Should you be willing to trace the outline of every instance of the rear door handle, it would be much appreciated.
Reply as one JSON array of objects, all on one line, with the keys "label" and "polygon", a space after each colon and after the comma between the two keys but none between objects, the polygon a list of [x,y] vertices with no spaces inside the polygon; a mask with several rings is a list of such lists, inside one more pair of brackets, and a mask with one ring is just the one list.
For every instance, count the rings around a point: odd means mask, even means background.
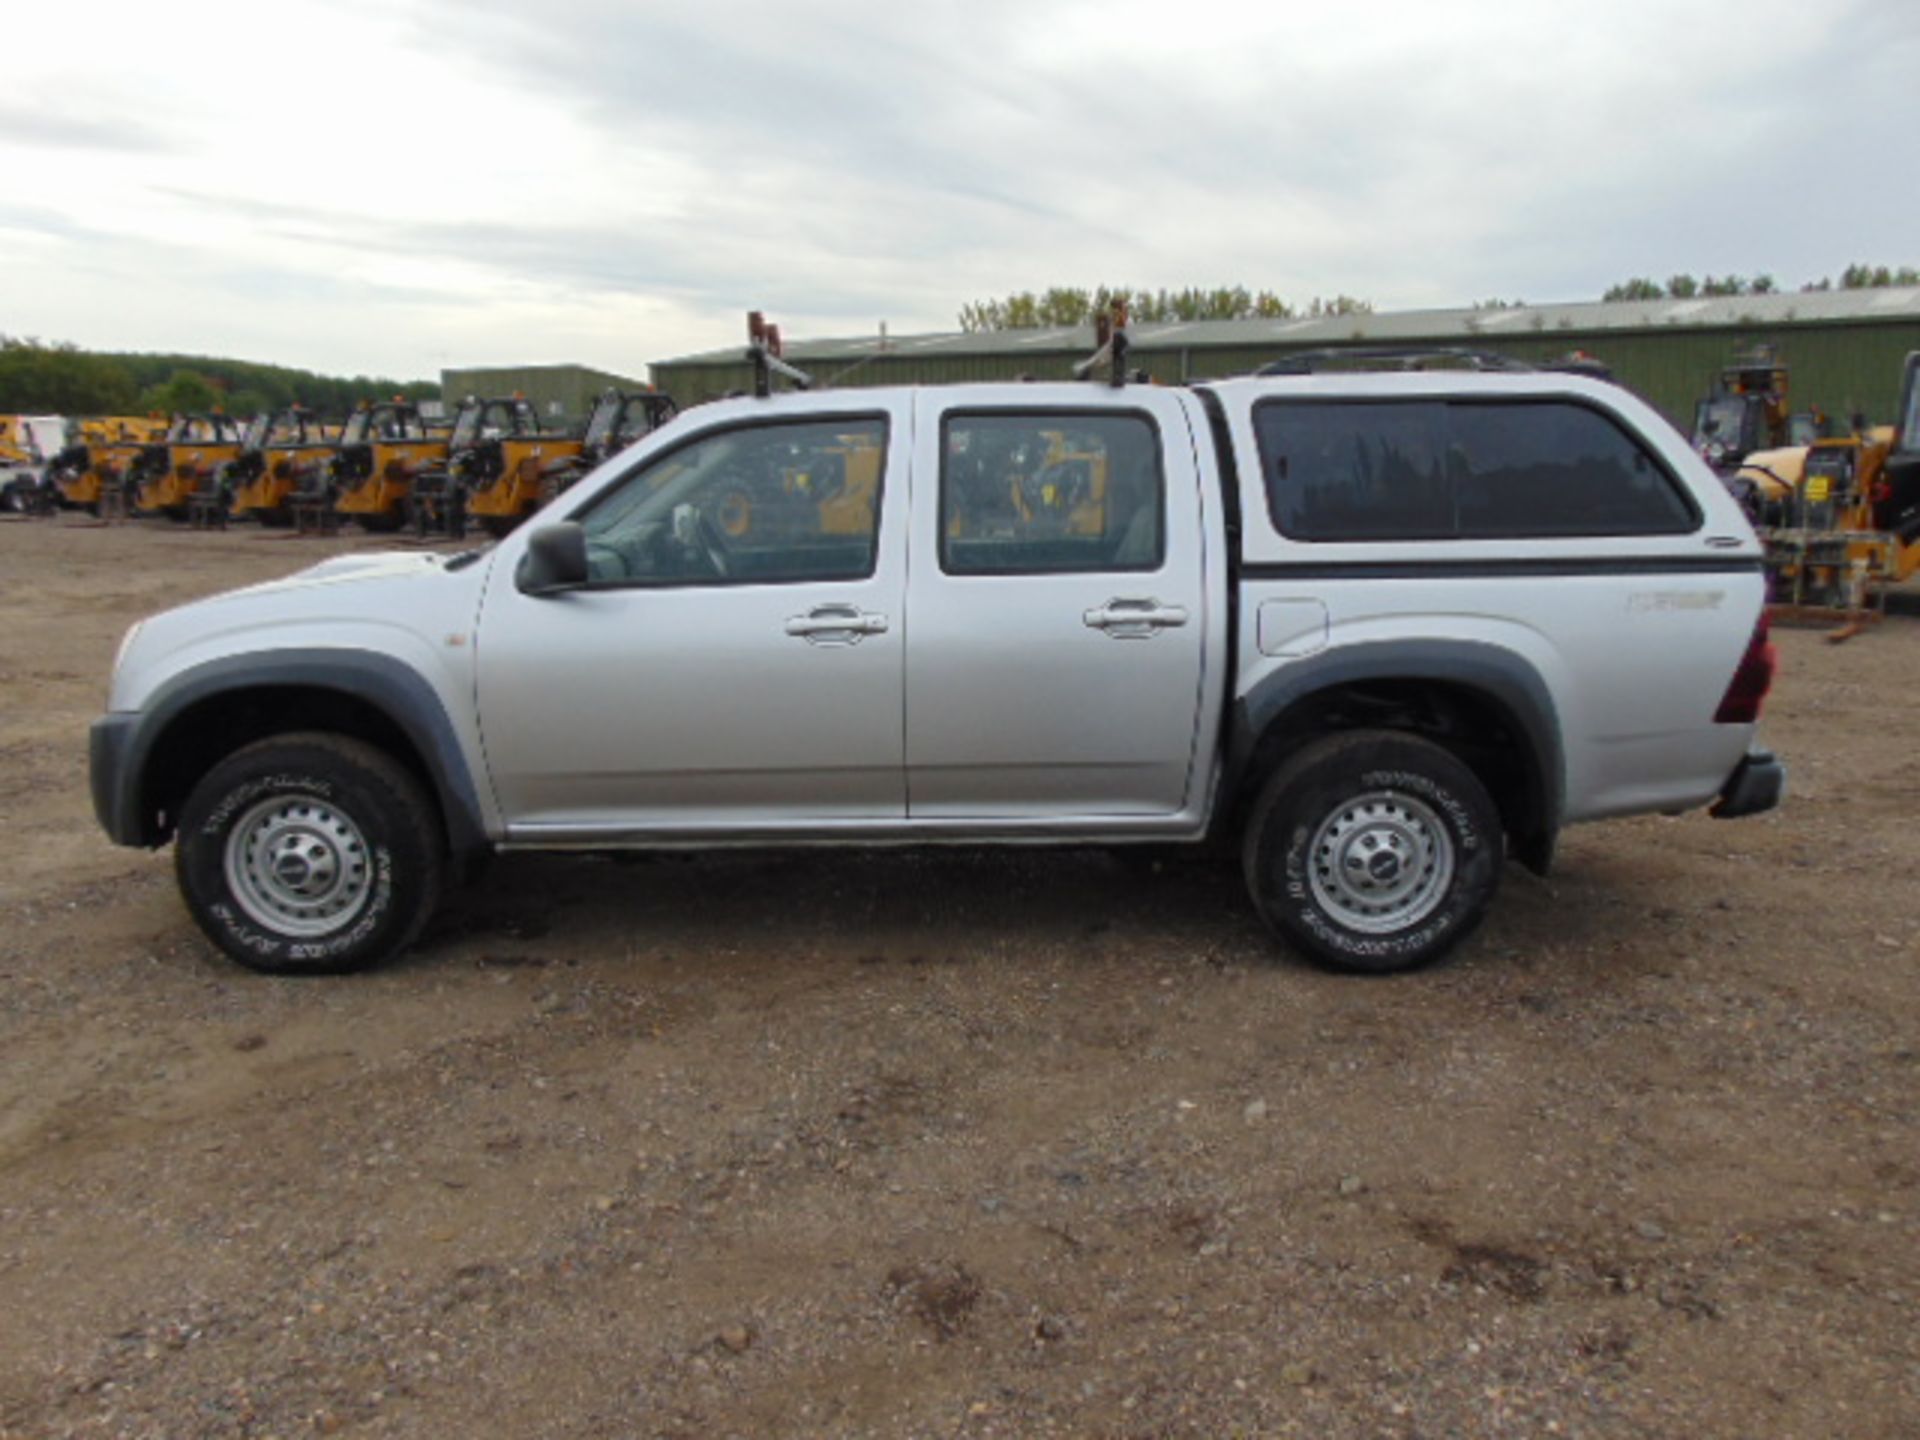
[{"label": "rear door handle", "polygon": [[1102,606],[1086,610],[1082,619],[1088,627],[1103,630],[1110,638],[1121,639],[1151,638],[1162,629],[1184,626],[1188,622],[1189,612],[1184,606],[1164,604],[1154,598],[1115,597]]},{"label": "rear door handle", "polygon": [[791,617],[785,622],[785,633],[816,645],[852,645],[869,635],[884,634],[890,627],[886,615],[863,611],[856,605],[845,603],[830,603],[817,606],[805,614]]}]

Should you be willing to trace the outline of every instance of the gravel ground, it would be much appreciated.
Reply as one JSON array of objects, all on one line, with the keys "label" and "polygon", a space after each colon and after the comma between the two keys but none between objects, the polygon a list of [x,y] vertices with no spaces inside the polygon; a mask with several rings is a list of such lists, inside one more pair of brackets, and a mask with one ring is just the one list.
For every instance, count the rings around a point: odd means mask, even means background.
[{"label": "gravel ground", "polygon": [[1902,618],[1842,647],[1793,631],[1765,732],[1794,770],[1788,806],[1749,822],[1650,818],[1569,832],[1552,880],[1511,868],[1490,923],[1446,966],[1383,982],[1323,975],[1268,943],[1227,868],[1178,865],[1145,876],[1098,853],[826,853],[649,861],[512,858],[452,902],[412,956],[366,977],[284,982],[241,972],[197,937],[173,889],[169,857],[111,848],[89,817],[83,747],[120,631],[144,612],[367,543],[54,521],[0,525],[0,837],[0,1435],[11,1436],[1456,1436],[1920,1436],[1920,913],[1914,905],[1920,622]]}]

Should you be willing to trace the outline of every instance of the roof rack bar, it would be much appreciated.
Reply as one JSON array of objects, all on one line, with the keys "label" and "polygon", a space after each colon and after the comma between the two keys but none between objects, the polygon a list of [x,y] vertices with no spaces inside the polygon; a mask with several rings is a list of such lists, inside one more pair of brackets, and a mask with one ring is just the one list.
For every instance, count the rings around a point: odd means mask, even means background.
[{"label": "roof rack bar", "polygon": [[1093,354],[1074,366],[1073,374],[1076,379],[1086,379],[1104,363],[1108,368],[1107,383],[1116,389],[1124,386],[1127,379],[1126,358],[1132,344],[1127,333],[1128,309],[1125,298],[1116,297],[1112,300],[1109,310],[1095,317],[1095,337],[1097,347]]},{"label": "roof rack bar", "polygon": [[773,377],[777,374],[799,390],[811,389],[814,383],[812,376],[781,360],[782,343],[778,325],[767,323],[761,311],[749,311],[748,316],[749,343],[746,356],[754,372],[754,395],[759,398],[767,398],[773,393]]},{"label": "roof rack bar", "polygon": [[1346,367],[1364,366],[1411,371],[1437,367],[1421,363],[1438,360],[1451,361],[1461,368],[1490,372],[1532,372],[1535,366],[1491,351],[1458,347],[1430,346],[1387,347],[1356,346],[1318,349],[1286,355],[1262,367],[1257,373],[1263,376],[1308,375]]}]

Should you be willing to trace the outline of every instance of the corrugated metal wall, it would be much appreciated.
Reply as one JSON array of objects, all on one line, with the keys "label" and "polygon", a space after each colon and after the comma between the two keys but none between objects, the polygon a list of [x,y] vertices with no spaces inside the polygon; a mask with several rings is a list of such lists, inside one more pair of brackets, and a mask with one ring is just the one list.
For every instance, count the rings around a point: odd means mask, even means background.
[{"label": "corrugated metal wall", "polygon": [[[1553,359],[1579,348],[1610,365],[1618,379],[1654,404],[1684,430],[1690,430],[1695,403],[1736,350],[1771,342],[1791,371],[1791,406],[1798,411],[1819,407],[1843,423],[1858,409],[1876,423],[1893,422],[1903,358],[1920,347],[1920,323],[1905,319],[1884,323],[1813,323],[1748,329],[1675,326],[1656,331],[1547,329],[1528,334],[1436,339],[1434,344],[1475,346],[1530,362]],[[996,355],[887,354],[859,364],[839,361],[807,365],[818,383],[844,386],[1016,379],[1026,373],[1042,379],[1065,379],[1081,354],[1028,349]],[[1208,347],[1133,351],[1133,362],[1162,383],[1245,374],[1297,347],[1268,346],[1253,348]],[[652,367],[654,383],[685,406],[749,389],[752,375],[745,362],[721,365],[669,362]]]}]

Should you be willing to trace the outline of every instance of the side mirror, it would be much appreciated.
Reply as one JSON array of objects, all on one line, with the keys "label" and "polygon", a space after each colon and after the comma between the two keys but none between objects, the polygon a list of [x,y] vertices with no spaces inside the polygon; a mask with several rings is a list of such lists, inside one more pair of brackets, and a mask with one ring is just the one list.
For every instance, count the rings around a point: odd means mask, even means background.
[{"label": "side mirror", "polygon": [[528,547],[516,571],[515,582],[520,592],[536,596],[555,594],[580,587],[588,583],[589,573],[585,532],[577,521],[560,521],[539,526],[530,533]]}]

